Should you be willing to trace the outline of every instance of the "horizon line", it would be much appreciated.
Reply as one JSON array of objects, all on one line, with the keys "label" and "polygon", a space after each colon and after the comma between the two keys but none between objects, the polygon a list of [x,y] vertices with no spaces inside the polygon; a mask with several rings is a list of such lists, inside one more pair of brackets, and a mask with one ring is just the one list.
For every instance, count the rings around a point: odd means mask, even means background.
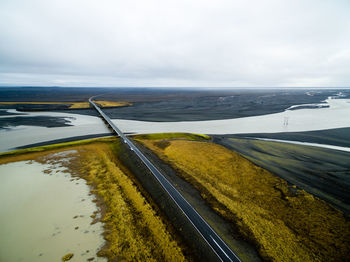
[{"label": "horizon line", "polygon": [[315,86],[311,87],[282,87],[284,86],[276,87],[256,87],[252,86],[248,87],[224,87],[220,86],[216,87],[203,87],[199,86],[195,87],[171,86],[162,86],[164,87],[156,86],[69,86],[43,85],[0,85],[0,88],[95,88],[118,89],[172,89],[176,89],[199,90],[220,90],[255,89],[318,89],[350,89],[350,87],[319,87]]}]

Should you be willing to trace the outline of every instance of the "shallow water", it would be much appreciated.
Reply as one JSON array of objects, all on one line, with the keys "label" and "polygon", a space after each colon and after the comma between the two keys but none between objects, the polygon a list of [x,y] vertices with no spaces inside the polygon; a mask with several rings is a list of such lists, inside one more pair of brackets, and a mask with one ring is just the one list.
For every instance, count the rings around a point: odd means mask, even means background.
[{"label": "shallow water", "polygon": [[[350,99],[335,99],[329,98],[324,102],[330,107],[324,108],[303,109],[295,110],[289,110],[279,113],[248,117],[220,120],[198,121],[162,122],[153,122],[119,119],[112,120],[123,133],[140,133],[184,132],[208,134],[237,134],[260,133],[299,132],[321,130],[350,127]],[[0,130],[0,152],[4,152],[12,150],[16,147],[58,139],[86,135],[110,133],[110,131],[102,120],[96,117],[79,115],[74,115],[75,120],[70,120],[73,126],[52,128],[25,126],[19,126],[5,130]],[[43,115],[66,117],[72,117],[73,114],[69,114],[48,112],[29,112],[28,115]]]},{"label": "shallow water", "polygon": [[61,261],[62,256],[68,253],[73,253],[74,255],[71,261],[85,261],[89,258],[95,257],[94,261],[107,261],[103,258],[97,258],[96,253],[104,243],[102,235],[103,230],[101,222],[91,225],[93,212],[98,210],[92,201],[93,197],[89,195],[89,188],[83,179],[71,181],[72,177],[61,168],[57,167],[51,173],[47,172],[52,166],[31,161],[23,161],[0,165],[0,261]]},{"label": "shallow water", "polygon": [[[12,150],[16,147],[58,139],[62,139],[72,137],[96,134],[103,134],[111,132],[104,123],[100,117],[88,116],[76,114],[49,112],[26,112],[26,114],[20,117],[35,117],[44,116],[65,118],[72,126],[58,127],[54,127],[48,128],[46,127],[21,125],[17,126],[11,126],[5,129],[0,129],[0,152],[4,152]],[[14,108],[6,111],[12,113],[18,113]],[[0,116],[0,118],[4,118],[8,116]]]}]

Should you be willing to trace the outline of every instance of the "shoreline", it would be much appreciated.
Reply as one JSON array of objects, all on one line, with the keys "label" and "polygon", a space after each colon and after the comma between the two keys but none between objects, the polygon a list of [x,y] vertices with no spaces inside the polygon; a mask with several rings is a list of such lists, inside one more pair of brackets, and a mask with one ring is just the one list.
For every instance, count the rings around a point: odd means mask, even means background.
[{"label": "shoreline", "polygon": [[[12,180],[6,180],[7,183],[16,181],[16,177],[22,179],[15,183],[24,188],[9,200],[18,204],[11,207],[5,207],[4,211],[10,221],[4,220],[2,225],[6,228],[12,228],[12,233],[5,233],[4,237],[9,234],[8,238],[4,238],[4,245],[10,245],[19,250],[13,251],[9,250],[3,254],[7,259],[24,256],[31,261],[58,261],[68,253],[80,259],[94,259],[94,261],[107,261],[105,257],[97,258],[96,250],[102,250],[106,243],[103,237],[103,223],[100,216],[93,218],[95,214],[102,213],[103,209],[98,200],[98,196],[91,194],[91,187],[88,183],[61,164],[69,160],[74,150],[67,151],[63,148],[58,147],[47,151],[8,155],[0,157],[0,166],[7,169]],[[10,168],[18,165],[27,172],[12,173],[17,169]],[[17,212],[22,212],[23,214],[12,218],[10,214],[22,214]],[[25,238],[30,238],[30,243],[23,242]],[[38,224],[38,220],[46,219]],[[57,199],[58,194],[63,195]],[[27,212],[23,213],[22,208]],[[26,206],[21,208],[21,204]],[[14,226],[11,221],[15,221]]]},{"label": "shoreline", "polygon": [[[308,193],[265,169],[259,167],[237,153],[222,146],[209,142],[204,142],[164,139],[154,140],[143,140],[144,145],[153,151],[162,160],[176,170],[178,175],[194,186],[216,212],[233,223],[237,223],[239,230],[257,249],[262,257],[268,260],[280,260],[282,255],[285,261],[289,261],[293,257],[293,261],[307,261],[313,258],[317,260],[326,257],[331,261],[331,257],[344,258],[348,250],[347,243],[349,243],[350,222],[343,212],[333,207],[324,201]],[[217,159],[211,155],[221,155]],[[295,250],[297,250],[298,257],[295,257]],[[342,253],[336,254],[342,248]]]},{"label": "shoreline", "polygon": [[[23,149],[10,152],[1,155],[0,160],[0,164],[11,162],[16,162],[22,160],[32,160],[40,162],[48,161],[53,165],[57,164],[62,165],[69,170],[72,178],[77,178],[84,179],[90,187],[90,194],[95,195],[95,203],[98,208],[98,213],[96,212],[91,216],[95,222],[104,222],[104,230],[103,235],[106,240],[105,244],[96,255],[106,257],[110,260],[116,259],[116,255],[122,258],[123,256],[128,257],[132,256],[139,257],[167,257],[171,254],[178,258],[179,261],[182,261],[181,255],[185,247],[175,231],[173,231],[172,226],[163,216],[154,203],[149,204],[150,199],[144,199],[143,193],[136,186],[132,180],[132,174],[127,174],[125,168],[120,169],[121,162],[116,166],[116,157],[112,152],[110,147],[116,138],[99,138],[94,139]],[[131,230],[135,231],[131,234],[139,240],[132,245],[131,235],[119,236],[115,231],[115,227],[123,226],[123,224],[133,223],[134,219],[127,218],[130,216],[138,216],[143,213],[142,223],[131,224],[126,227],[126,231]],[[61,156],[51,157],[56,153],[74,150],[78,150],[78,155],[74,154],[72,160],[65,162]],[[129,192],[128,199],[125,203],[115,191],[114,186],[124,187],[125,192]],[[124,208],[114,210],[112,216],[110,202],[109,195],[118,200],[118,203]],[[124,237],[126,242],[130,242],[130,247],[123,251],[120,249],[123,245]],[[113,173],[113,178],[98,180],[102,176],[106,176]],[[161,241],[156,243],[158,235],[163,237]],[[103,171],[105,163],[108,168],[108,172]],[[110,182],[118,177],[119,183]],[[129,213],[121,215],[120,212],[125,212],[126,207]],[[190,261],[191,255],[187,250],[186,252]],[[145,230],[151,232],[143,236]],[[112,192],[105,195],[105,190]],[[125,228],[117,232],[121,233],[124,232]],[[120,217],[116,222],[112,222],[118,218],[118,213]],[[163,221],[157,223],[157,219]],[[133,229],[136,225],[139,229]],[[111,190],[106,188],[112,186]],[[101,190],[101,186],[106,189]]]},{"label": "shoreline", "polygon": [[[77,147],[86,148],[94,145],[94,143],[107,144],[104,142],[110,143],[118,139],[111,137],[105,138],[99,138],[69,142],[62,144],[47,145],[42,147],[38,147],[22,149],[15,151],[2,154],[1,153],[0,164],[2,163],[4,158],[11,157],[19,159],[29,157],[27,153],[34,154],[34,156],[38,157],[42,154],[46,154],[51,151],[55,152],[55,151],[59,152],[67,150]],[[203,145],[209,137],[193,134],[174,134],[159,134],[157,135],[151,134],[147,136],[135,136],[137,142],[140,139],[150,139],[150,141],[154,140],[155,141],[160,138],[168,142],[156,143],[155,145],[166,148],[169,144],[168,143],[181,143],[185,142],[186,138],[195,139],[191,142],[196,142],[196,139],[200,139]],[[210,209],[213,209],[219,212],[220,216],[223,216],[224,220],[228,218],[228,221],[232,222],[232,216],[224,217],[229,213],[226,208],[224,208],[218,204],[219,202],[215,200],[213,196],[210,191],[204,191],[204,193],[199,190],[200,197],[204,199],[207,204],[209,203],[209,206],[204,208],[208,209],[206,212]],[[106,207],[106,203],[103,199],[103,196],[98,194],[99,187],[96,186],[96,184],[90,183],[91,188],[90,192],[96,196],[96,200],[95,204],[99,207],[100,212],[102,215],[93,217],[96,221],[100,221],[104,222],[104,218],[107,214],[108,217],[108,211]],[[81,165],[86,165],[78,161],[72,166],[70,166],[72,175],[79,177],[88,181],[85,176],[89,174],[88,169],[81,173],[85,175],[80,175],[81,169]],[[293,200],[297,195],[301,196],[305,195],[305,199],[312,201],[315,201],[313,197],[306,194],[298,189],[296,189],[298,193],[294,196],[294,189],[289,188],[285,193],[290,202],[294,204]],[[141,182],[137,181],[137,178],[131,175],[133,182],[137,185],[143,196],[147,195],[146,200],[150,197],[147,191],[143,192],[142,186]],[[108,256],[108,250],[111,246],[107,244],[101,250],[99,254],[102,256]],[[170,222],[166,219],[164,215],[160,215],[166,225],[171,226]],[[89,168],[94,168],[97,166],[96,163],[89,160],[85,163],[91,163]],[[151,204],[153,208],[158,213],[163,213],[157,208],[157,204]],[[171,180],[176,181],[175,183],[177,187],[179,183],[186,188],[182,182],[174,178]],[[109,159],[114,159],[116,155],[106,155]],[[187,195],[194,195],[187,189],[189,188],[185,189]],[[241,229],[233,227],[231,230],[239,232]],[[98,155],[100,154],[96,151],[93,151],[95,152],[89,156]],[[221,233],[225,232],[225,230],[227,234],[227,229],[221,228]],[[166,162],[159,166],[162,166],[162,168],[166,168]],[[253,259],[254,255],[247,261],[258,261]],[[157,154],[151,152],[147,152],[148,155]],[[171,176],[180,176],[182,175],[176,174],[172,174]],[[180,241],[181,237],[178,237],[178,241],[183,244],[184,243]],[[105,230],[107,232],[111,229],[107,227]],[[243,250],[250,248],[242,246]],[[213,215],[209,215],[210,219],[213,219]],[[201,186],[196,189],[203,189],[203,187]],[[194,188],[197,188],[196,184],[193,184]],[[220,226],[216,225],[215,228],[220,228]],[[84,153],[87,157],[90,154]],[[65,165],[69,167],[70,163]],[[254,243],[255,240],[249,240]],[[105,239],[107,237],[104,232]],[[191,184],[191,181],[186,181]],[[185,255],[188,255],[187,250]],[[176,172],[179,170],[175,168]],[[291,189],[291,192],[287,191]],[[148,151],[144,148],[143,150]],[[155,159],[153,156],[153,161]],[[251,256],[254,252],[250,254]],[[227,236],[224,238],[227,239]],[[38,150],[42,149],[42,151]],[[204,207],[200,207],[203,209]],[[259,245],[256,246],[259,247]],[[263,255],[266,256],[266,254]]]}]

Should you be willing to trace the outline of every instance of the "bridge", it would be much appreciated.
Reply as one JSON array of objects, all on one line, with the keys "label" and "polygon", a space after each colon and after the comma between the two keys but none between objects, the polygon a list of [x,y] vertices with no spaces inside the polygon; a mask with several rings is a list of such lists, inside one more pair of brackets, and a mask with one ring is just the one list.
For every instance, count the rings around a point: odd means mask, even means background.
[{"label": "bridge", "polygon": [[169,195],[175,203],[185,215],[189,221],[199,233],[203,238],[208,245],[214,252],[217,256],[220,261],[235,262],[239,262],[241,261],[238,257],[226,244],[217,234],[212,228],[200,215],[187,201],[169,181],[165,177],[146,157],[135,145],[132,141],[123,134],[111,120],[92,100],[94,97],[89,98],[89,102],[93,107],[99,113],[102,118],[123,141],[123,142],[129,146],[130,150],[134,151],[138,157],[149,170],[157,180],[163,188]]}]

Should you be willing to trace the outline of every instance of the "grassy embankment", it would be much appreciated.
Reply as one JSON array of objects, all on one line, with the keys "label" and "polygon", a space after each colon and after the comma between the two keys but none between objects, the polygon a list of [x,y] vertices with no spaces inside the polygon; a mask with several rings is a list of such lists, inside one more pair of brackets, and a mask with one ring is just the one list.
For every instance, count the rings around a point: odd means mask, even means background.
[{"label": "grassy embankment", "polygon": [[[116,157],[114,151],[115,147],[114,138],[98,139],[54,145],[38,148],[28,149],[2,154],[0,164],[17,161],[34,160],[43,163],[58,163],[66,167],[72,175],[85,179],[92,187],[92,193],[98,197],[98,203],[103,211],[102,221],[105,228],[104,237],[108,241],[106,246],[100,251],[98,255],[107,256],[111,262],[116,260],[131,261],[184,261],[185,257],[178,242],[173,237],[170,228],[152,207],[154,204],[145,199],[138,187],[134,184],[132,176]],[[65,156],[53,153],[69,151],[69,162]]]},{"label": "grassy embankment", "polygon": [[267,260],[276,261],[346,261],[350,252],[350,223],[346,220],[341,212],[336,210],[323,201],[305,192],[287,184],[284,180],[253,164],[236,153],[216,144],[191,141],[180,141],[155,137],[139,137],[140,141],[177,170],[179,174],[196,187],[215,210],[227,219],[231,221],[244,237],[254,243],[262,257]]},{"label": "grassy embankment", "polygon": [[[19,104],[34,105],[68,105],[68,109],[82,109],[89,108],[90,106],[89,102],[0,102],[0,105],[15,105]],[[106,101],[95,101],[99,106],[104,107],[112,107],[131,106],[132,104],[133,103],[126,102]]]},{"label": "grassy embankment", "polygon": [[252,139],[232,138],[225,138],[215,137],[214,141],[226,147],[239,153],[252,162],[261,167],[266,169],[292,184],[302,187],[306,191],[324,200],[350,216],[350,189],[349,191],[350,178],[349,174],[350,170],[350,153],[342,151],[323,148],[269,141],[264,141]]}]

